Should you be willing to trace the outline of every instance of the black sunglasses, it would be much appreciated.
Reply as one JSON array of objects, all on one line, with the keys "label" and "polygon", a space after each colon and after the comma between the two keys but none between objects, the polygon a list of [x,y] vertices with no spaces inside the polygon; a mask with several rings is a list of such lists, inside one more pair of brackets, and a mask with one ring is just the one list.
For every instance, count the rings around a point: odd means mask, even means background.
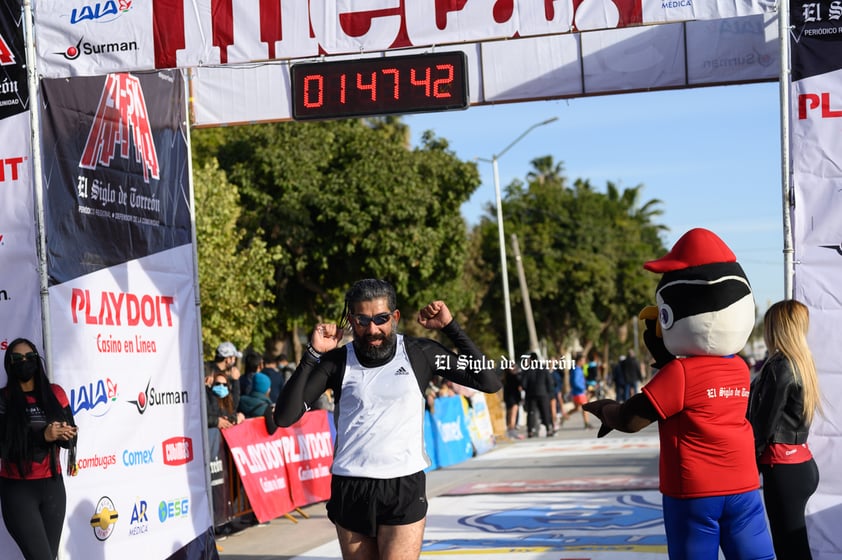
[{"label": "black sunglasses", "polygon": [[213,386],[226,386],[229,384],[226,382],[215,382],[214,381]]},{"label": "black sunglasses", "polygon": [[24,354],[18,353],[10,353],[10,358],[12,363],[19,363],[27,360],[32,361],[37,360],[39,356],[37,352],[29,352]]},{"label": "black sunglasses", "polygon": [[358,325],[364,328],[368,327],[373,322],[375,325],[380,326],[388,322],[392,317],[393,312],[385,312],[372,316],[357,314],[350,315]]}]

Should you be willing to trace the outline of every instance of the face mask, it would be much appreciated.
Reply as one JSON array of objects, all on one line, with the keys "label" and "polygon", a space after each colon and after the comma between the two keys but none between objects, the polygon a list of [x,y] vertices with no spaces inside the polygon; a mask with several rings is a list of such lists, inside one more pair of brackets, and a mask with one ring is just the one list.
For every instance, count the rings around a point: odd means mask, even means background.
[{"label": "face mask", "polygon": [[228,396],[229,390],[227,386],[223,385],[215,385],[211,388],[213,393],[220,398],[224,398]]},{"label": "face mask", "polygon": [[37,361],[33,360],[27,360],[25,361],[11,364],[11,374],[19,381],[24,383],[30,381],[38,371],[39,366]]}]

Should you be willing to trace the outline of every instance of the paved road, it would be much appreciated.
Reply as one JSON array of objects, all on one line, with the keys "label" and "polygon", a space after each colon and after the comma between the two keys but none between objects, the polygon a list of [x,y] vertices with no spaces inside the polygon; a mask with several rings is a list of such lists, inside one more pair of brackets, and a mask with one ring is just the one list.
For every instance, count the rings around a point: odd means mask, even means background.
[{"label": "paved road", "polygon": [[[597,440],[595,429],[584,430],[580,416],[567,422],[555,437],[502,441],[490,452],[455,466],[428,472],[428,495],[430,502],[422,558],[475,559],[482,558],[515,558],[543,560],[606,560],[632,557],[639,560],[663,560],[667,558],[657,481],[658,444],[654,425],[635,435],[614,433]],[[332,524],[325,517],[324,504],[315,504],[302,510],[309,518],[296,515],[297,523],[281,517],[265,526],[248,527],[218,542],[221,560],[323,560],[340,558]]]}]

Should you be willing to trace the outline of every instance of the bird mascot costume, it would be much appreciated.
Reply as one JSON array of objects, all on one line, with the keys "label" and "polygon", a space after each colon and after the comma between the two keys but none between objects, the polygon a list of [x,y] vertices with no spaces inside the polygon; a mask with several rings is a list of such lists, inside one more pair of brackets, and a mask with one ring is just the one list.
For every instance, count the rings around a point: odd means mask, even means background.
[{"label": "bird mascot costume", "polygon": [[755,460],[753,431],[746,417],[751,375],[744,360],[736,355],[744,346],[754,326],[755,306],[750,285],[732,250],[713,232],[699,228],[687,231],[664,257],[645,263],[644,269],[663,275],[656,289],[656,307],[646,307],[640,314],[646,325],[644,339],[658,371],[640,392],[622,404],[606,398],[583,406],[603,422],[597,437],[603,437],[613,429],[631,433],[657,421],[660,439],[659,488],[663,496],[663,508],[669,558],[673,560],[717,560],[720,547],[727,559],[774,559],[774,554],[759,488],[759,476]]}]

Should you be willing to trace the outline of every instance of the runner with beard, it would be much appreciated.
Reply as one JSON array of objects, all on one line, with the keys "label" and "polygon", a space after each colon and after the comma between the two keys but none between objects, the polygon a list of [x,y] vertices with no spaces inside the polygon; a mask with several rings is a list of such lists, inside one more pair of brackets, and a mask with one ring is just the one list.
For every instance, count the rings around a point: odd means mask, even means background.
[{"label": "runner with beard", "polygon": [[[274,419],[280,427],[296,423],[328,387],[334,391],[336,440],[332,469],[331,496],[327,504],[328,517],[334,523],[344,560],[417,560],[420,555],[427,510],[425,469],[430,465],[424,446],[425,388],[435,374],[457,383],[491,394],[502,388],[497,369],[459,369],[460,363],[491,364],[456,322],[444,301],[435,301],[420,310],[417,320],[427,330],[439,330],[449,338],[458,353],[453,352],[434,340],[399,334],[396,329],[400,318],[394,289],[386,280],[364,279],[354,284],[346,294],[344,315],[339,325],[322,323],[316,325],[306,352],[293,375],[284,386],[275,408]],[[352,343],[338,347],[347,326],[351,329]]]}]

